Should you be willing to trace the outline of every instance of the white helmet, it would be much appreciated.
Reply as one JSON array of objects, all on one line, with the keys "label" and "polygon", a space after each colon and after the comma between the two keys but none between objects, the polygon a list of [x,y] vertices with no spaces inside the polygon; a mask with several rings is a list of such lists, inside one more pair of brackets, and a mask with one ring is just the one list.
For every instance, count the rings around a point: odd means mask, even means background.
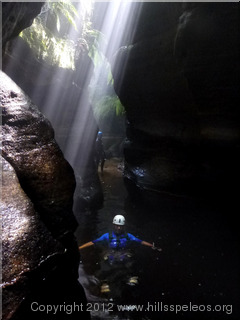
[{"label": "white helmet", "polygon": [[116,215],[113,219],[113,224],[119,225],[123,225],[121,226],[125,225],[125,220],[124,216],[120,215]]}]

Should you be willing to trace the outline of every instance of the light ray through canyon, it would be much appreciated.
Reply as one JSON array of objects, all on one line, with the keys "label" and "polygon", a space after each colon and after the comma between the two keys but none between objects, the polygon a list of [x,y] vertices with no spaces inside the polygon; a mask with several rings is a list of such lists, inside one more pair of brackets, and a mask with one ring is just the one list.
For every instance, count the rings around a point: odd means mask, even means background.
[{"label": "light ray through canyon", "polygon": [[[29,94],[34,103],[41,102],[41,110],[50,121],[55,129],[55,137],[63,152],[65,157],[73,167],[85,168],[88,164],[93,141],[95,141],[96,133],[96,123],[93,119],[93,112],[89,96],[89,82],[94,93],[94,86],[101,81],[102,68],[106,65],[99,65],[94,71],[94,63],[84,64],[78,70],[78,65],[70,72],[72,79],[67,78],[66,67],[64,63],[69,66],[70,57],[66,51],[62,50],[59,54],[59,60],[62,64],[61,68],[52,68],[53,72],[46,75],[45,69],[39,67],[37,62],[35,66],[31,64],[23,66],[29,70],[38,86],[28,85]],[[113,65],[113,56],[120,47],[128,45],[131,37],[134,33],[140,12],[141,3],[129,1],[114,1],[100,2],[82,0],[73,3],[78,13],[74,25],[69,28],[67,38],[76,48],[76,44],[82,39],[82,33],[83,21],[88,19],[90,24],[94,9],[95,19],[95,24],[102,36],[98,40],[98,51]],[[12,58],[17,57],[21,60],[25,58],[24,46],[21,42],[17,42],[12,53]],[[80,41],[81,50],[86,54],[88,49],[86,43]],[[9,74],[13,73],[10,59],[5,71]],[[84,78],[79,85],[76,80],[79,75]],[[44,6],[40,15],[44,15],[44,11],[49,10],[48,6]],[[69,101],[64,105],[62,101]]]}]

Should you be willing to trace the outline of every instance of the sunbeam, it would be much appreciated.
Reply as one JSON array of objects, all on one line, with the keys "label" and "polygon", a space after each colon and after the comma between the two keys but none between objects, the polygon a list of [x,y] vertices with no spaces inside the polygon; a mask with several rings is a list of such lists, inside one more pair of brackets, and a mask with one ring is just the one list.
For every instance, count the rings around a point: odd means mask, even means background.
[{"label": "sunbeam", "polygon": [[[136,4],[132,3],[110,2],[106,4],[98,2],[95,6],[96,15],[103,10],[104,14],[102,18],[97,21],[96,24],[100,32],[103,36],[99,38],[98,49],[100,53],[110,61],[115,53],[126,40],[126,36],[129,35],[130,29],[129,29],[132,23],[131,18],[133,15],[133,11]],[[85,94],[79,98],[79,108],[78,108],[71,126],[71,134],[68,136],[77,136],[73,133],[77,133],[79,141],[76,141],[76,145],[71,143],[67,143],[66,150],[66,154],[68,158],[72,158],[74,164],[79,152],[77,146],[83,145],[88,146],[91,142],[91,133],[95,126],[90,126],[88,113],[91,112],[91,106],[89,100],[87,87],[85,89]],[[94,94],[94,89],[100,82],[103,90],[102,95],[107,94],[108,87],[103,85],[101,77],[104,68],[107,68],[105,63],[95,66],[95,71],[91,73],[91,70],[88,70],[87,78],[90,78],[91,86]]]},{"label": "sunbeam", "polygon": [[3,200],[0,205],[3,209],[3,319],[51,319],[60,319],[125,320],[153,320],[174,318],[178,313],[186,319],[226,319],[226,313],[237,319],[239,300],[239,256],[236,206],[238,202],[237,188],[239,165],[239,64],[239,5],[230,1],[209,2],[126,0],[29,0],[15,1],[7,0],[1,2],[3,47],[0,95],[2,111]]},{"label": "sunbeam", "polygon": [[[23,88],[51,122],[55,130],[55,137],[61,148],[65,157],[75,169],[77,167],[82,174],[91,161],[92,148],[96,137],[97,125],[93,115],[93,101],[97,99],[97,85],[101,85],[101,96],[107,95],[109,88],[108,83],[101,78],[107,63],[109,70],[114,67],[114,55],[121,46],[127,47],[131,42],[141,9],[141,4],[130,1],[111,1],[105,2],[81,0],[77,2],[64,1],[65,7],[59,2],[46,3],[38,17],[34,20],[31,31],[26,30],[22,32],[22,37],[13,43],[14,50],[8,47],[9,53],[4,62],[4,71],[10,75],[16,74],[16,59],[23,62],[17,66],[17,81],[21,82]],[[35,52],[36,56],[33,55],[22,38],[26,41],[37,41],[41,42],[39,46]],[[64,22],[60,23],[60,9],[66,15]],[[52,32],[46,31],[40,23],[52,28]],[[96,54],[104,58],[95,63]],[[67,21],[72,20],[68,24],[67,32],[63,33]],[[33,80],[26,78],[30,73]],[[29,54],[29,64],[25,59]],[[88,93],[91,87],[91,99]],[[35,36],[42,40],[33,39]]]}]

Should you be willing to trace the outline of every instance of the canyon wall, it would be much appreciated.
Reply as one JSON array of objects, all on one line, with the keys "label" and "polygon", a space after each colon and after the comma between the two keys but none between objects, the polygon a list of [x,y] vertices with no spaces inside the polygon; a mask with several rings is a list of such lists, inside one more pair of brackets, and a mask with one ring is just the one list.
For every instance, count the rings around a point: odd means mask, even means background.
[{"label": "canyon wall", "polygon": [[236,198],[235,185],[238,173],[239,125],[239,112],[237,107],[239,99],[239,53],[238,40],[239,36],[238,3],[144,3],[140,11],[139,19],[136,23],[136,32],[132,36],[132,42],[119,49],[112,64],[116,91],[125,107],[128,121],[127,140],[125,147],[125,178],[127,185],[139,190],[153,191],[159,194],[189,195],[210,200],[229,203]]}]

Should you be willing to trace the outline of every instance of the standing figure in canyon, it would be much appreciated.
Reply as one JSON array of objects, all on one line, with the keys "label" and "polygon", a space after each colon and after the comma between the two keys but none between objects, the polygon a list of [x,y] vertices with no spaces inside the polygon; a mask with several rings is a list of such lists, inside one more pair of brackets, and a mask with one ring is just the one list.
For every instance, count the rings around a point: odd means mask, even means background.
[{"label": "standing figure in canyon", "polygon": [[104,150],[102,139],[102,133],[100,130],[97,135],[97,137],[95,145],[95,160],[97,168],[98,168],[99,164],[101,167],[101,172],[103,172],[104,165],[106,157]]}]

